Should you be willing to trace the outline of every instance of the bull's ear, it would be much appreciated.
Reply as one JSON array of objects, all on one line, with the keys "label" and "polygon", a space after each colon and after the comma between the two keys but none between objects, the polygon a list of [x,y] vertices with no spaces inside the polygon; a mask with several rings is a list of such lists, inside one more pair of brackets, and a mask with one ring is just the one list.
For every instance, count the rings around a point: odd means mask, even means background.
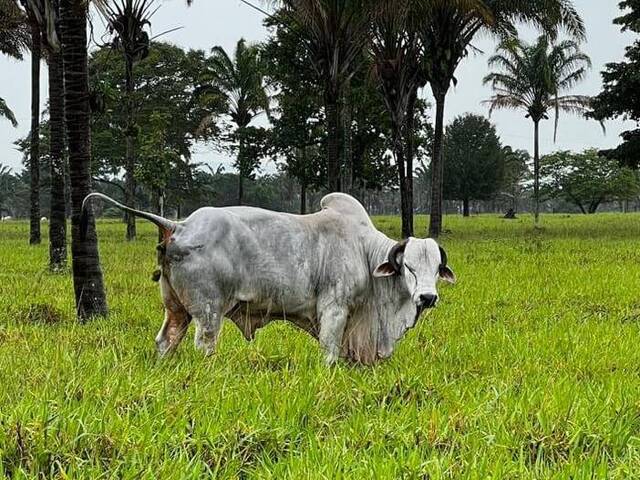
[{"label": "bull's ear", "polygon": [[384,262],[376,267],[373,273],[374,278],[381,278],[390,277],[398,274],[390,262]]},{"label": "bull's ear", "polygon": [[439,275],[442,280],[452,284],[456,283],[457,279],[455,274],[450,267],[446,266],[441,266],[439,270]]}]

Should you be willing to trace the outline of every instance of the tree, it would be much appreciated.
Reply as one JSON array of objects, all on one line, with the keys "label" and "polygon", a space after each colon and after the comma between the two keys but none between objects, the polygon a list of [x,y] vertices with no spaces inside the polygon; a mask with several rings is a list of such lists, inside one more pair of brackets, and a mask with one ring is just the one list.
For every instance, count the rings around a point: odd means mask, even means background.
[{"label": "tree", "polygon": [[3,217],[7,213],[11,214],[11,210],[9,207],[9,201],[15,194],[16,187],[19,182],[11,172],[11,169],[7,166],[0,164],[0,217]]},{"label": "tree", "polygon": [[309,61],[309,53],[299,40],[298,36],[280,23],[267,19],[264,24],[273,29],[273,33],[262,48],[266,79],[272,91],[276,92],[273,98],[274,104],[269,111],[269,118],[271,125],[268,142],[270,154],[279,160],[280,169],[298,182],[300,189],[300,197],[299,212],[304,215],[307,211],[307,196],[310,189],[321,187],[326,181],[326,157],[321,153],[326,141],[325,123],[322,110],[322,96],[315,81],[315,75],[305,66]]},{"label": "tree", "polygon": [[[150,37],[144,29],[150,27],[150,19],[157,9],[152,9],[156,0],[110,0],[97,3],[99,9],[106,20],[109,33],[113,36],[112,47],[123,55],[125,67],[125,97],[124,108],[126,112],[125,124],[124,128],[126,145],[125,160],[125,204],[135,208],[135,192],[136,188],[135,175],[136,160],[135,155],[135,142],[139,127],[134,121],[135,113],[135,107],[133,97],[135,86],[134,66],[148,55],[150,43]],[[126,239],[133,241],[136,237],[136,224],[134,215],[126,215],[127,224]]]},{"label": "tree", "polygon": [[300,41],[309,51],[312,67],[318,82],[322,86],[327,136],[327,179],[329,191],[340,191],[342,187],[341,183],[340,146],[343,135],[341,131],[341,104],[345,90],[363,58],[362,53],[370,34],[370,23],[378,2],[371,0],[280,0],[284,8],[281,12],[281,21],[294,30]]},{"label": "tree", "polygon": [[66,217],[65,184],[64,133],[64,89],[63,68],[61,48],[59,37],[59,0],[28,0],[29,9],[41,32],[42,44],[46,53],[49,73],[48,79],[49,85],[49,168],[51,190],[50,194],[49,237],[49,266],[52,271],[62,270],[66,264],[67,249],[66,244]]},{"label": "tree", "polygon": [[[65,175],[66,170],[65,153],[64,98],[64,79],[63,62],[61,46],[56,35],[47,35],[55,39],[47,41],[49,77],[49,141],[51,192],[49,227],[49,261],[50,269],[54,271],[61,270],[66,266],[67,253],[66,236],[66,222]],[[59,2],[55,0],[52,5],[56,17],[53,26],[48,27],[57,31],[59,22]]]},{"label": "tree", "polygon": [[640,180],[637,172],[627,167],[621,167],[616,160],[612,160],[598,154],[597,150],[588,150],[579,154],[566,151],[553,153],[542,158],[542,172],[544,180],[543,190],[545,194],[552,198],[560,198],[575,205],[585,214],[592,214],[596,212],[600,204],[605,201],[628,200],[637,196],[640,192]]},{"label": "tree", "polygon": [[539,226],[540,200],[539,196],[540,174],[539,127],[541,121],[549,118],[549,111],[555,112],[554,141],[557,134],[560,113],[586,114],[591,104],[591,97],[564,94],[585,78],[591,63],[589,57],[580,51],[578,44],[570,39],[554,44],[545,36],[540,36],[536,43],[531,45],[516,39],[505,40],[498,46],[496,54],[489,59],[489,67],[497,70],[484,77],[484,83],[491,85],[495,93],[491,99],[486,102],[490,107],[490,113],[497,109],[523,110],[534,125],[534,177],[535,225]]},{"label": "tree", "polygon": [[33,245],[41,243],[40,220],[40,158],[39,148],[40,124],[40,72],[41,50],[41,30],[37,20],[37,11],[28,0],[21,0],[22,4],[26,11],[31,33],[30,43],[31,59],[31,103],[30,156],[29,162],[31,183],[30,198],[30,232],[29,243]]},{"label": "tree", "polygon": [[[640,40],[636,40],[633,44],[626,48],[624,61],[616,63],[608,63],[601,73],[603,82],[603,91],[593,99],[593,111],[589,115],[599,120],[611,119],[620,117],[638,122],[640,118],[640,78],[637,74],[640,70]],[[640,128],[622,132],[623,143],[614,150],[606,152],[608,156],[619,160],[626,165],[636,167],[640,164]],[[620,25],[623,32],[629,31],[637,34],[640,33],[640,3],[636,0],[626,0],[619,3],[620,8],[627,11],[621,16],[615,19],[614,23]]]},{"label": "tree", "polygon": [[429,234],[434,237],[439,236],[442,226],[442,201],[444,118],[446,96],[451,85],[457,83],[455,76],[456,69],[469,51],[472,42],[479,33],[487,33],[500,36],[516,36],[515,22],[526,22],[543,28],[553,34],[560,26],[578,38],[584,37],[584,25],[574,8],[571,0],[427,0],[417,2],[418,8],[412,15],[416,18],[424,19],[419,30],[423,47],[423,67],[436,102],[436,109],[432,169],[432,179],[431,212],[429,228]]},{"label": "tree", "polygon": [[407,238],[413,235],[413,169],[414,145],[412,141],[414,112],[419,88],[426,83],[420,65],[421,45],[416,31],[413,27],[412,20],[411,2],[407,0],[387,0],[374,24],[371,46],[373,61],[373,71],[391,120],[392,148],[398,172],[401,202],[402,232],[403,237]]},{"label": "tree", "polygon": [[[202,50],[185,51],[178,47],[162,42],[151,42],[147,56],[136,65],[137,86],[131,97],[134,106],[132,122],[137,126],[135,181],[154,196],[154,206],[171,203],[178,209],[186,194],[195,166],[191,162],[191,148],[196,139],[196,133],[202,117],[213,108],[210,104],[203,105],[203,98],[193,95],[200,85],[205,67],[205,55]],[[122,61],[108,48],[101,48],[92,53],[89,62],[90,86],[101,107],[92,114],[92,173],[103,185],[116,185],[120,191],[121,184],[117,178],[124,166],[123,159],[126,160],[125,130],[121,126],[126,125],[129,112],[121,108],[121,100],[125,93],[126,85],[122,83],[125,67]],[[124,188],[118,194],[124,196]],[[143,193],[140,188],[139,198]]]},{"label": "tree", "polygon": [[[210,88],[224,99],[226,114],[234,125],[234,130],[230,138],[235,144],[237,151],[236,166],[238,170],[238,205],[243,203],[243,180],[251,176],[258,164],[256,144],[251,144],[252,140],[257,140],[257,130],[248,130],[249,126],[256,117],[269,110],[269,98],[264,83],[264,71],[258,47],[254,45],[247,45],[246,40],[240,39],[237,44],[234,54],[233,59],[219,46],[213,47],[211,56],[206,61],[208,76],[210,80]],[[206,118],[205,124],[214,122],[218,113],[214,113]]]},{"label": "tree", "polygon": [[514,150],[509,146],[503,147],[504,161],[504,176],[501,193],[505,196],[509,197],[512,201],[513,214],[517,213],[519,209],[519,201],[522,196],[525,189],[524,182],[528,180],[530,175],[529,164],[531,160],[530,154],[525,150]]},{"label": "tree", "polygon": [[490,200],[499,190],[503,182],[505,161],[503,149],[494,126],[485,118],[479,115],[468,114],[458,117],[447,127],[444,146],[448,161],[445,165],[443,189],[445,199],[461,200],[463,204],[463,214],[466,218],[470,213],[470,200]]},{"label": "tree", "polygon": [[72,255],[74,290],[78,317],[82,320],[98,315],[107,315],[107,304],[100,265],[94,216],[89,212],[86,236],[81,236],[80,223],[83,199],[91,192],[91,140],[87,56],[87,3],[83,0],[61,0],[60,5],[65,91],[64,100],[66,132],[69,155],[69,167],[71,183],[72,217]]}]

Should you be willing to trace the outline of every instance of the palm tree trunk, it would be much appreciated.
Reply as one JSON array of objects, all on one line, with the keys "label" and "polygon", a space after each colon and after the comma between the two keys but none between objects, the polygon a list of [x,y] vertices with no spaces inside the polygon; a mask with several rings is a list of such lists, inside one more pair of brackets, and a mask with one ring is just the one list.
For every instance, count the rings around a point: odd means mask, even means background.
[{"label": "palm tree trunk", "polygon": [[353,194],[354,185],[353,166],[352,135],[352,129],[353,105],[350,96],[350,84],[347,82],[343,96],[344,102],[342,105],[342,137],[343,141],[342,156],[343,158],[341,163],[343,168],[343,173],[341,174],[342,182],[342,190],[350,194]]},{"label": "palm tree trunk", "polygon": [[409,217],[411,217],[412,213],[408,204],[407,192],[406,171],[405,151],[402,142],[402,129],[400,125],[394,121],[392,127],[394,142],[393,140],[395,162],[398,170],[398,177],[399,181],[401,205],[400,209],[402,226],[402,234],[403,238],[407,238],[412,235],[408,231],[411,220]]},{"label": "palm tree trunk", "polygon": [[238,205],[242,205],[243,204],[244,190],[244,178],[241,172],[239,172],[238,179]]},{"label": "palm tree trunk", "polygon": [[463,199],[463,217],[469,217],[470,215],[470,201],[468,198],[464,198],[466,199]]},{"label": "palm tree trunk", "polygon": [[443,178],[443,167],[444,157],[443,152],[444,130],[444,117],[446,93],[432,87],[436,102],[436,113],[434,137],[433,154],[431,170],[432,177],[431,194],[431,208],[429,230],[429,237],[436,238],[440,235],[442,228],[443,200],[442,190]]},{"label": "palm tree trunk", "polygon": [[407,152],[406,157],[405,189],[406,201],[406,206],[408,210],[406,217],[406,238],[414,235],[414,227],[413,210],[414,206],[413,189],[413,177],[415,149],[414,133],[415,117],[415,107],[417,99],[417,89],[412,92],[408,103],[405,130],[405,140]]},{"label": "palm tree trunk", "polygon": [[539,120],[534,120],[534,200],[535,204],[534,211],[534,226],[539,227],[540,205],[539,187],[540,185],[540,162],[539,139]]},{"label": "palm tree trunk", "polygon": [[40,223],[40,203],[39,199],[40,191],[40,171],[39,146],[40,138],[39,134],[40,118],[40,77],[41,43],[40,30],[36,20],[31,19],[31,106],[30,161],[30,244],[40,244],[41,240]]},{"label": "palm tree trunk", "polygon": [[103,316],[107,315],[107,305],[100,265],[94,217],[90,211],[86,238],[80,237],[80,222],[82,202],[91,189],[90,145],[91,141],[87,54],[87,3],[83,0],[61,0],[61,25],[65,87],[64,100],[65,114],[71,185],[72,213],[72,256],[74,288],[77,314],[81,321],[96,315]]},{"label": "palm tree trunk", "polygon": [[50,51],[49,56],[49,71],[50,153],[51,199],[49,225],[49,263],[51,271],[56,271],[64,268],[66,264],[67,253],[66,240],[65,172],[64,151],[64,86],[62,56],[61,52]]},{"label": "palm tree trunk", "polygon": [[306,214],[306,186],[305,182],[301,182],[300,189],[300,214],[302,215]]},{"label": "palm tree trunk", "polygon": [[338,95],[328,91],[325,94],[325,109],[327,128],[327,174],[328,188],[330,192],[340,192],[340,118],[338,102]]},{"label": "palm tree trunk", "polygon": [[[238,205],[242,205],[244,198],[244,175],[243,177],[245,162],[245,157],[244,159],[245,151],[244,145],[243,134],[239,140],[238,151],[238,192],[237,190]],[[244,129],[244,127],[240,127],[240,129]]]},{"label": "palm tree trunk", "polygon": [[[127,124],[126,137],[125,184],[125,203],[130,207],[135,208],[135,192],[136,186],[134,174],[135,174],[135,158],[134,154],[135,130],[135,125],[133,99],[134,86],[133,69],[132,60],[127,57],[125,60],[125,71],[126,83],[125,87],[126,101],[126,120]],[[126,214],[126,220],[127,226],[126,239],[130,241],[136,239],[136,225],[135,216]]]}]

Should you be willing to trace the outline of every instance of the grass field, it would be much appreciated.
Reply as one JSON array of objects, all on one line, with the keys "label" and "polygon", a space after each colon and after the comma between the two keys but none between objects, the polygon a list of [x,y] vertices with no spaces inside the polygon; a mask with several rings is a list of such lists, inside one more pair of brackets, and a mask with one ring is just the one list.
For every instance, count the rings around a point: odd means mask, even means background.
[{"label": "grass field", "polygon": [[[140,240],[127,245],[122,223],[99,223],[100,248],[111,313],[108,319],[81,325],[74,322],[70,276],[46,273],[47,246],[27,246],[27,223],[9,222],[0,225],[0,477],[112,478],[371,478],[375,479],[502,478],[640,478],[640,215],[603,214],[595,216],[544,216],[542,232],[533,233],[530,217],[510,222],[493,217],[447,218],[443,241],[460,282],[455,286],[440,286],[441,303],[404,338],[391,360],[372,368],[347,366],[325,367],[316,341],[281,322],[260,330],[254,343],[246,343],[232,324],[225,325],[215,358],[203,358],[186,338],[175,357],[157,360],[153,340],[163,317],[157,285],[149,279],[155,267],[155,229],[140,221]],[[378,227],[394,236],[400,235],[398,219],[377,218]],[[418,231],[425,231],[425,218],[418,219]]]}]

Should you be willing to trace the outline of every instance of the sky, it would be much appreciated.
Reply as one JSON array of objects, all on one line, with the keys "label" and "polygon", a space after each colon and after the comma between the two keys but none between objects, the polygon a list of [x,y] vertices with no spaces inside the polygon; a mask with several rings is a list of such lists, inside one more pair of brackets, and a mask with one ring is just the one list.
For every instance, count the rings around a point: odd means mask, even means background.
[{"label": "sky", "polygon": [[[195,0],[188,9],[184,0],[158,0],[162,5],[152,19],[154,35],[178,27],[179,29],[161,37],[165,41],[187,48],[210,50],[216,44],[231,52],[240,37],[252,41],[262,41],[269,34],[262,24],[263,15],[237,0]],[[595,96],[601,89],[600,72],[606,63],[623,59],[625,47],[633,41],[633,35],[621,33],[618,26],[612,24],[612,20],[620,14],[616,0],[575,0],[575,5],[586,22],[588,41],[581,47],[592,58],[593,68],[586,81],[577,86],[572,93]],[[15,149],[14,142],[28,134],[30,122],[30,61],[19,62],[0,55],[0,97],[5,99],[16,115],[19,127],[14,129],[8,121],[0,118],[0,164],[9,166],[15,170],[21,170],[22,155]],[[451,90],[447,100],[446,117],[448,122],[457,116],[469,112],[488,115],[488,108],[481,103],[491,96],[490,88],[482,85],[482,79],[488,73],[487,60],[496,47],[495,39],[481,36],[473,44],[483,53],[476,53],[464,60],[457,72],[458,85]],[[543,122],[541,129],[541,150],[543,154],[558,150],[583,150],[589,148],[612,148],[620,143],[619,133],[632,127],[632,123],[620,120],[607,122],[605,135],[598,123],[565,114],[561,119],[557,142],[553,143],[553,120]],[[491,117],[504,144],[531,151],[533,143],[533,128],[531,122],[521,112],[502,111],[494,113]],[[220,164],[229,166],[231,160],[205,146],[197,145],[194,150],[194,161],[207,163],[215,168]],[[46,67],[43,63],[41,70],[41,102],[44,109],[47,96]],[[521,36],[529,41],[535,39],[535,32],[523,26]],[[103,31],[100,19],[94,18],[95,32]],[[263,170],[268,171],[274,168],[268,161]],[[421,94],[426,98],[431,99],[428,89]]]}]

